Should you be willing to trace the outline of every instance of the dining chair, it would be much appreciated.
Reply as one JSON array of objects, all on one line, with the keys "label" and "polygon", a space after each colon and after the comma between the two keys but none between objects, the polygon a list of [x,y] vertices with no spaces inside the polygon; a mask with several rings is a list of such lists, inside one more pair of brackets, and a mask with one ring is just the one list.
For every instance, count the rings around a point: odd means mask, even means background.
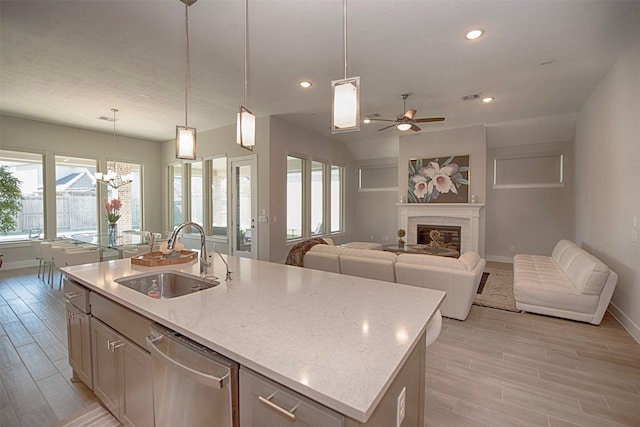
[{"label": "dining chair", "polygon": [[55,247],[52,249],[55,266],[59,271],[59,285],[58,289],[60,290],[62,285],[63,272],[59,270],[61,267],[99,262],[101,256],[100,252],[101,252],[100,248],[94,246],[92,247]]},{"label": "dining chair", "polygon": [[37,239],[32,239],[31,242],[32,250],[33,248],[34,257],[38,262],[38,272],[37,277],[40,278],[43,266],[43,262],[40,244],[43,243],[43,240]]}]

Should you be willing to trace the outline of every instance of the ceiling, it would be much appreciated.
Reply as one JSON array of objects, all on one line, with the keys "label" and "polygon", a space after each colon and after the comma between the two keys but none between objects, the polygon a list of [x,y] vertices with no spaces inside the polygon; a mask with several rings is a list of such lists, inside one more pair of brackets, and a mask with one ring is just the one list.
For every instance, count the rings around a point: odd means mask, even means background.
[{"label": "ceiling", "polygon": [[[361,114],[392,118],[403,112],[401,93],[411,93],[407,105],[418,110],[417,117],[445,116],[446,122],[423,124],[423,132],[482,124],[506,129],[505,123],[548,117],[563,130],[569,129],[575,114],[621,53],[639,33],[640,1],[512,1],[348,0],[348,76],[361,76]],[[117,133],[161,142],[174,138],[176,124],[184,124],[184,5],[178,0],[0,1],[0,113],[111,133],[114,124],[98,118],[112,116],[111,108],[118,108]],[[330,137],[330,81],[344,77],[342,42],[342,0],[249,0],[248,100],[245,105],[258,116],[273,115]],[[189,124],[201,132],[235,123],[236,112],[243,99],[243,0],[199,0],[189,10],[191,73]],[[397,156],[399,130],[376,131],[384,124],[362,125],[362,131],[333,135],[345,142],[356,159]],[[463,96],[478,93],[497,98],[492,104],[462,100]],[[464,33],[477,26],[486,30],[485,35],[476,41],[465,40]],[[310,80],[314,85],[306,90],[297,86],[300,80]]]}]

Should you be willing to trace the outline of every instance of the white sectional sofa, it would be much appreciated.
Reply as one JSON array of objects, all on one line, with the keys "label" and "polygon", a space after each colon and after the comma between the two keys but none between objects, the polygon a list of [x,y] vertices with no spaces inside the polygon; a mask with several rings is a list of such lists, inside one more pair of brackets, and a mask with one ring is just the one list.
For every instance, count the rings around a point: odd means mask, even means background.
[{"label": "white sectional sofa", "polygon": [[476,252],[466,252],[458,258],[452,258],[419,254],[397,254],[378,250],[358,249],[319,244],[314,246],[305,254],[303,262],[304,267],[336,273],[347,274],[362,277],[445,291],[447,295],[440,308],[443,316],[463,320],[467,318],[482,276],[486,262]]},{"label": "white sectional sofa", "polygon": [[598,325],[601,321],[615,289],[618,276],[603,263],[595,257],[568,240],[562,240],[557,243],[550,256],[519,254],[514,257],[514,293],[517,309],[529,312],[587,322]]},{"label": "white sectional sofa", "polygon": [[417,254],[400,254],[395,265],[396,275],[396,282],[416,286],[446,291],[447,295],[440,307],[443,316],[463,320],[467,318],[476,294],[486,263],[476,252],[466,252],[458,258],[454,258]]}]

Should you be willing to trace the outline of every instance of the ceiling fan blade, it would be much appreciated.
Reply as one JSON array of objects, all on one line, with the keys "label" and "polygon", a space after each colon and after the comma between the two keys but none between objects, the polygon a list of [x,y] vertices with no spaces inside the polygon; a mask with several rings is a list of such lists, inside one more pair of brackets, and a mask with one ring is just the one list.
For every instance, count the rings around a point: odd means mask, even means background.
[{"label": "ceiling fan blade", "polygon": [[395,124],[390,124],[392,125],[389,125],[380,129],[378,129],[378,131],[382,131],[396,126]]},{"label": "ceiling fan blade", "polygon": [[405,112],[404,117],[410,120],[412,120],[415,115],[417,111],[414,109],[410,109]]},{"label": "ceiling fan blade", "polygon": [[391,122],[395,122],[395,120],[389,119],[373,118],[368,119],[371,121],[382,121]]},{"label": "ceiling fan blade", "polygon": [[416,124],[417,123],[436,122],[445,121],[445,118],[443,117],[431,117],[429,118],[421,118],[415,119]]},{"label": "ceiling fan blade", "polygon": [[410,129],[415,132],[417,132],[421,130],[422,129],[418,126],[414,124],[412,124]]}]

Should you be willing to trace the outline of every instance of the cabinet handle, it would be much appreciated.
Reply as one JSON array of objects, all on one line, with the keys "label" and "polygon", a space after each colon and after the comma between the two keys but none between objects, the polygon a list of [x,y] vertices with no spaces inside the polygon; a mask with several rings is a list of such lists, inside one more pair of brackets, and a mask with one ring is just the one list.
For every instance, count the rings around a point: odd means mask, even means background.
[{"label": "cabinet handle", "polygon": [[67,301],[77,297],[81,295],[80,293],[74,292],[65,292],[64,295],[67,300]]},{"label": "cabinet handle", "polygon": [[111,351],[111,352],[115,352],[115,350],[125,345],[126,343],[123,342],[118,340],[114,341],[109,341],[111,340],[107,339],[107,349]]},{"label": "cabinet handle", "polygon": [[78,318],[79,317],[81,317],[85,314],[83,313],[73,313],[69,312],[69,318],[72,320],[74,320]]},{"label": "cabinet handle", "polygon": [[292,412],[295,412],[299,405],[299,403],[290,410],[287,410],[272,402],[271,400],[277,392],[273,392],[271,395],[265,398],[265,397],[259,395],[258,400],[264,404],[278,413],[288,418],[292,422],[296,420],[296,415]]}]

